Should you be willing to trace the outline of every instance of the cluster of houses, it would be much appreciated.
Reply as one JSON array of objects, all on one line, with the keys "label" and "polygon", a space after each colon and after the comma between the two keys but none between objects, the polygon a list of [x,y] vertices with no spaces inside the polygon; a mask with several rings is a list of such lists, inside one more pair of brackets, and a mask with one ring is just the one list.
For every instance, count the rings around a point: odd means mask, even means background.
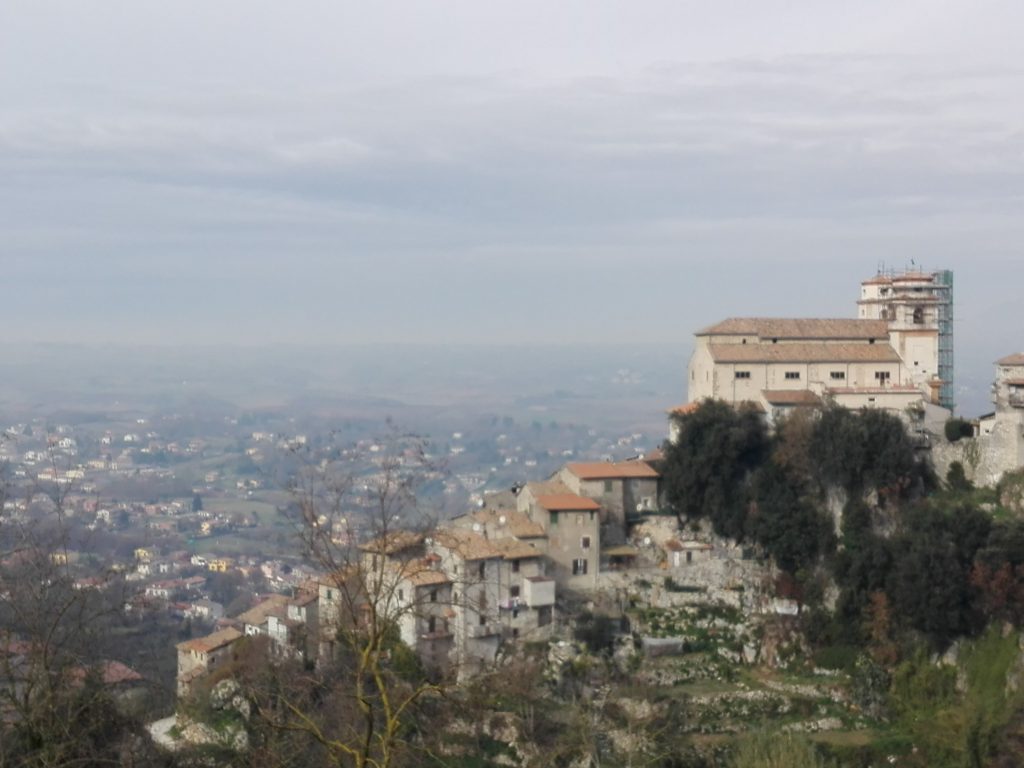
[{"label": "cluster of houses", "polygon": [[[427,666],[468,675],[493,661],[503,644],[548,637],[559,621],[558,609],[576,599],[595,601],[651,581],[652,568],[667,572],[664,582],[696,592],[713,586],[719,597],[747,593],[745,608],[790,612],[771,591],[756,588],[772,573],[762,564],[746,568],[750,556],[733,542],[719,540],[700,527],[681,528],[673,516],[661,516],[660,457],[657,453],[626,461],[569,462],[545,480],[482,496],[480,507],[427,531],[380,531],[371,541],[347,542],[356,547],[344,569],[322,576],[288,596],[274,595],[239,617],[223,620],[214,634],[179,644],[179,692],[186,694],[192,682],[230,657],[232,646],[246,636],[266,635],[275,656],[299,656],[313,663],[330,658],[347,627],[357,627],[365,612],[388,620]],[[919,435],[939,434],[952,412],[952,272],[881,273],[862,283],[856,319],[731,318],[699,331],[688,369],[688,403],[673,412],[682,415],[709,398],[759,408],[770,425],[797,409],[821,407],[827,400],[848,408],[881,408],[901,415]],[[1024,465],[1024,355],[1012,355],[997,362],[996,412],[977,422],[984,466],[995,475]]]},{"label": "cluster of houses", "polygon": [[545,481],[531,482],[487,497],[482,506],[425,531],[378,531],[374,538],[357,545],[340,570],[320,576],[287,595],[272,595],[238,617],[220,619],[215,633],[178,644],[178,691],[184,696],[194,681],[230,658],[233,646],[247,636],[266,636],[272,657],[302,658],[313,663],[331,658],[347,629],[355,628],[368,612],[395,625],[402,639],[428,667],[460,675],[471,674],[493,661],[503,644],[547,638],[559,621],[558,608],[567,597],[592,601],[605,586],[603,578],[636,568],[684,569],[710,556],[713,545],[706,540],[684,540],[674,517],[656,543],[645,533],[639,541],[635,531],[659,516],[660,455],[615,462],[569,462]]}]

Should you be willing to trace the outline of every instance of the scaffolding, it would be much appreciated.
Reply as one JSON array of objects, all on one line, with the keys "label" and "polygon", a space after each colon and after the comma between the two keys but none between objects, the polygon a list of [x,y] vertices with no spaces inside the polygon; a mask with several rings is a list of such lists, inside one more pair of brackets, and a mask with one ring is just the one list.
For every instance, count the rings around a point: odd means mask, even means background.
[{"label": "scaffolding", "polygon": [[949,270],[940,270],[933,275],[938,300],[938,374],[941,380],[939,403],[943,407],[952,411],[954,407],[954,331],[953,272]]}]

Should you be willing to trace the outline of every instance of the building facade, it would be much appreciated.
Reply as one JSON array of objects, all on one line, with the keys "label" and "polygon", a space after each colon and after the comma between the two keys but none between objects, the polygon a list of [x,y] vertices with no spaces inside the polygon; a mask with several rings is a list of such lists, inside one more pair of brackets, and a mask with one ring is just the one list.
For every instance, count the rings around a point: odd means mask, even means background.
[{"label": "building facade", "polygon": [[[928,407],[951,409],[953,387],[952,272],[911,271],[878,275],[862,283],[857,318],[731,318],[698,331],[688,370],[688,403],[714,398],[732,403],[749,402],[759,406],[770,418],[825,398],[847,408],[881,408],[923,418]],[[810,397],[791,394],[798,392],[810,393]]]}]

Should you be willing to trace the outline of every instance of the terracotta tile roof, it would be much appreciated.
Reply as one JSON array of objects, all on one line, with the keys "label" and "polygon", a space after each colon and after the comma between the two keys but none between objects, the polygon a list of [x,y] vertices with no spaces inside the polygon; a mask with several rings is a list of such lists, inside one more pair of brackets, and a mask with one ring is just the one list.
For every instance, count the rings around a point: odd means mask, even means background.
[{"label": "terracotta tile roof", "polygon": [[631,545],[619,545],[602,550],[603,555],[611,557],[635,557],[639,555],[639,550],[635,547]]},{"label": "terracotta tile roof", "polygon": [[714,549],[710,543],[697,541],[693,540],[689,540],[682,542],[676,539],[671,539],[664,544],[666,549],[676,552],[690,550],[709,550]]},{"label": "terracotta tile roof", "polygon": [[[143,677],[136,671],[119,661],[104,661],[100,667],[100,673],[103,684],[114,686],[122,684],[142,681]],[[76,667],[70,672],[75,683],[79,683],[86,678],[88,671],[85,667]]]},{"label": "terracotta tile roof", "polygon": [[418,546],[423,542],[423,534],[406,530],[395,530],[387,533],[367,542],[360,547],[363,551],[381,554],[390,555]]},{"label": "terracotta tile roof", "polygon": [[489,541],[481,535],[473,531],[462,529],[442,529],[435,533],[434,540],[438,545],[459,555],[464,559],[468,561],[490,559],[502,557],[502,553],[493,547]]},{"label": "terracotta tile roof", "polygon": [[1005,383],[1010,386],[1020,387],[1024,385],[1024,379],[1008,379]]},{"label": "terracotta tile roof", "polygon": [[505,538],[501,539],[491,539],[490,542],[495,549],[501,552],[504,559],[509,560],[535,558],[540,557],[542,553],[531,544],[511,538]]},{"label": "terracotta tile roof", "polygon": [[542,525],[532,520],[526,514],[513,510],[505,509],[501,510],[483,509],[473,513],[471,518],[480,523],[486,525],[491,525],[502,531],[506,531],[512,536],[519,538],[541,538],[546,535]]},{"label": "terracotta tile roof", "polygon": [[692,402],[672,407],[668,412],[670,415],[679,416],[685,415],[693,412],[700,406],[700,402]]},{"label": "terracotta tile roof", "polygon": [[449,583],[450,579],[444,572],[432,567],[433,560],[423,559],[412,561],[402,568],[402,577],[415,586],[435,586]]},{"label": "terracotta tile roof", "polygon": [[821,340],[826,339],[845,339],[854,340],[875,338],[888,339],[888,325],[886,321],[836,318],[729,318],[721,322],[698,331],[696,336],[733,335],[751,335],[765,338]]},{"label": "terracotta tile roof", "polygon": [[709,349],[713,359],[719,363],[832,363],[861,362],[901,362],[898,354],[887,342],[872,344],[849,344],[841,343],[825,344],[803,343],[769,344],[710,344]]},{"label": "terracotta tile roof", "polygon": [[272,614],[281,618],[287,616],[287,605],[290,599],[285,595],[272,595],[256,606],[237,616],[238,621],[253,626],[262,626]]},{"label": "terracotta tile roof", "polygon": [[600,505],[592,500],[570,492],[571,493],[544,494],[537,497],[537,503],[542,507],[550,511],[591,511],[600,509]]},{"label": "terracotta tile roof", "polygon": [[600,479],[643,478],[656,479],[661,475],[644,461],[633,460],[618,462],[575,462],[567,463],[566,467],[571,473],[584,480]]},{"label": "terracotta tile roof", "polygon": [[808,390],[763,390],[761,394],[768,403],[772,405],[817,406],[821,405],[821,400],[819,396]]},{"label": "terracotta tile roof", "polygon": [[318,599],[318,589],[301,589],[289,602],[293,605],[301,607],[310,604]]},{"label": "terracotta tile roof", "polygon": [[177,644],[178,650],[195,651],[199,653],[208,653],[228,645],[243,637],[243,634],[236,629],[232,628],[227,628],[215,632],[204,637],[194,639]]},{"label": "terracotta tile roof", "polygon": [[1009,366],[1024,366],[1024,353],[1017,353],[1015,354],[1011,354],[996,361],[996,365]]}]

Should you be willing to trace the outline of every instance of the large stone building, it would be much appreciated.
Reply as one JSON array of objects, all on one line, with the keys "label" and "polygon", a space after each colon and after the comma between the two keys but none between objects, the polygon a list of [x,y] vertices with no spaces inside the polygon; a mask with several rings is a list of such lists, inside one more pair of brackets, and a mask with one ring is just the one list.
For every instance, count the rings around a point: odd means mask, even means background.
[{"label": "large stone building", "polygon": [[907,272],[897,275],[879,275],[862,283],[858,318],[731,318],[698,331],[688,371],[688,403],[711,398],[733,403],[750,402],[759,406],[770,417],[826,397],[847,408],[879,407],[903,413],[924,413],[926,404],[952,407],[952,273]]}]

